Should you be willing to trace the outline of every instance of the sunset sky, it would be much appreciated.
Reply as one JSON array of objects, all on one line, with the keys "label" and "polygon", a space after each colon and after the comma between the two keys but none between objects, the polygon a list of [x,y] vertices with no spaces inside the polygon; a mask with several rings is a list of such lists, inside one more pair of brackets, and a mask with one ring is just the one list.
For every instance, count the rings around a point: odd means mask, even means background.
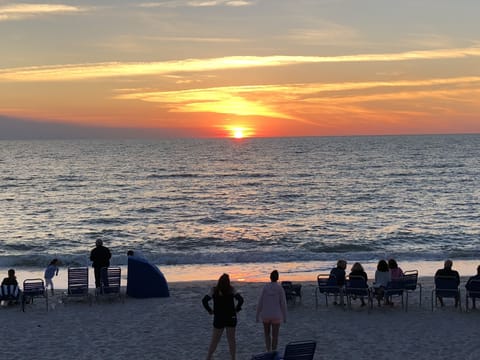
[{"label": "sunset sky", "polygon": [[0,0],[0,128],[3,138],[30,131],[33,136],[41,128],[74,138],[77,132],[96,136],[95,127],[101,127],[103,132],[136,136],[140,134],[174,137],[229,137],[243,129],[243,135],[259,137],[388,134],[480,133],[480,2],[475,0],[168,0],[145,2],[129,0],[94,1],[18,2]]}]

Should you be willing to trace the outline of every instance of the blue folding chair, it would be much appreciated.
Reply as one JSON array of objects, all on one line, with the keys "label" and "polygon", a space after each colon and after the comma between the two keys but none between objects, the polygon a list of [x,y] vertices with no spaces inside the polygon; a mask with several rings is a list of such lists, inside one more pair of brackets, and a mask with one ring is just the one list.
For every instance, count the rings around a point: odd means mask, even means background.
[{"label": "blue folding chair", "polygon": [[476,299],[480,299],[480,279],[477,280],[475,279],[467,282],[466,286],[465,284],[466,290],[466,309],[468,312],[469,308],[469,299],[471,299],[474,306],[475,308]]},{"label": "blue folding chair", "polygon": [[18,286],[19,285],[3,285],[1,286],[0,287],[0,301],[4,301],[10,304],[11,303],[19,303],[21,295],[21,292]]},{"label": "blue folding chair", "polygon": [[456,305],[458,305],[460,312],[461,310],[461,296],[457,277],[451,276],[436,276],[434,282],[435,280],[435,285],[432,291],[432,295],[431,302],[432,312],[434,309],[434,303],[436,308],[437,304],[438,298],[454,298]]},{"label": "blue folding chair", "polygon": [[409,297],[409,293],[416,291],[417,287],[419,288],[419,307],[421,307],[422,303],[422,286],[418,281],[418,270],[410,270],[404,272],[403,281],[404,288],[406,295],[406,303],[405,310],[408,311]]},{"label": "blue folding chair", "polygon": [[316,308],[318,308],[318,298],[321,294],[325,296],[325,301],[327,307],[328,305],[328,296],[340,296],[343,300],[343,286],[338,286],[336,276],[332,274],[319,274],[317,277],[317,282],[318,286],[316,289],[315,294]]},{"label": "blue folding chair", "polygon": [[347,304],[350,309],[352,306],[352,299],[357,298],[366,298],[370,309],[374,308],[373,307],[373,301],[370,288],[369,288],[367,283],[364,277],[360,276],[349,276],[346,282],[345,289],[345,293],[347,300]]},{"label": "blue folding chair", "polygon": [[274,351],[269,351],[271,352],[266,352],[258,354],[252,356],[251,360],[278,360],[278,352]]},{"label": "blue folding chair", "polygon": [[301,302],[301,284],[294,284],[290,281],[282,281],[281,284],[284,290],[286,297],[287,302],[288,301],[292,301],[295,305],[296,301],[297,296]]},{"label": "blue folding chair", "polygon": [[25,305],[28,303],[33,303],[34,298],[45,298],[46,309],[48,313],[48,292],[42,279],[27,279],[23,282],[22,305],[22,311],[25,312]]},{"label": "blue folding chair", "polygon": [[100,291],[96,293],[97,300],[101,297],[117,297],[123,300],[121,292],[121,267],[102,267],[101,270],[101,284]]},{"label": "blue folding chair", "polygon": [[402,309],[404,306],[404,296],[403,298],[404,290],[404,283],[402,279],[397,279],[389,282],[388,282],[386,287],[384,291],[384,298],[390,301],[391,303],[391,298],[394,296],[402,297],[401,298]]},{"label": "blue folding chair", "polygon": [[70,298],[85,298],[91,306],[91,298],[89,292],[89,286],[88,267],[68,267],[68,277],[67,292],[62,296],[62,300],[64,301]]},{"label": "blue folding chair", "polygon": [[279,360],[313,360],[315,352],[316,346],[316,341],[297,341],[295,342],[291,342],[286,345],[284,355]]}]

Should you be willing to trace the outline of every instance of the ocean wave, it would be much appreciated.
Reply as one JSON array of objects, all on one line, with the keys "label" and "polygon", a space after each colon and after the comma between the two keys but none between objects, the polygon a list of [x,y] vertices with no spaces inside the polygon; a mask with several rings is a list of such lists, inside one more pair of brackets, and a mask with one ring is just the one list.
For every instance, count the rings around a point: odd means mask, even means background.
[{"label": "ocean wave", "polygon": [[146,176],[147,179],[166,179],[185,178],[197,178],[202,177],[202,175],[193,173],[177,173],[173,174],[151,174]]},{"label": "ocean wave", "polygon": [[[163,253],[146,252],[142,254],[151,262],[160,266],[165,265],[175,265],[236,264],[259,263],[316,262],[329,262],[333,264],[339,259],[345,259],[350,263],[355,261],[366,262],[375,262],[381,259],[395,258],[398,262],[407,261],[442,261],[448,258],[456,260],[469,260],[478,259],[477,252],[448,251],[444,252],[393,252],[389,253],[383,252],[347,252],[317,253],[282,251],[268,251],[264,252],[252,251],[225,251],[215,254],[204,252],[189,252],[179,251]],[[17,267],[46,267],[53,258],[58,258],[63,266],[88,266],[92,265],[87,254],[77,255],[57,253],[53,255],[0,255],[0,268]],[[111,261],[111,265],[126,265],[128,261],[126,254],[113,254]]]}]

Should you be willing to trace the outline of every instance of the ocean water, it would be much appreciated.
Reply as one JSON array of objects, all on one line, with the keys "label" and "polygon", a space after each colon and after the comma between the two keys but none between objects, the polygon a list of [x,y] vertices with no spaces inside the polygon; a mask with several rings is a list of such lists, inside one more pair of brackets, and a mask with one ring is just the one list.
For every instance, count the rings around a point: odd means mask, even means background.
[{"label": "ocean water", "polygon": [[136,140],[0,141],[0,267],[45,267],[51,258],[59,257],[65,266],[89,264],[88,255],[98,237],[113,251],[113,264],[126,265],[128,248],[140,251],[153,262],[164,267],[188,268],[231,265],[240,268],[266,263],[293,264],[292,269],[317,262],[331,263],[340,258],[371,263],[381,258],[394,257],[401,262],[439,261],[448,258],[470,261],[480,258],[480,135],[430,136],[325,137],[264,139],[189,139],[146,141]]}]

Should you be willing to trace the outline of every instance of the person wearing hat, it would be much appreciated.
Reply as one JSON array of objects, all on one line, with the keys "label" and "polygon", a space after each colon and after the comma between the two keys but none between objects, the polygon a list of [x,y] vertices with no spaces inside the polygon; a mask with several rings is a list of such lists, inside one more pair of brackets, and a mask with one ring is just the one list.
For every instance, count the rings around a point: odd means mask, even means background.
[{"label": "person wearing hat", "polygon": [[96,239],[96,247],[91,251],[90,258],[92,262],[92,267],[94,268],[95,280],[95,284],[96,288],[100,288],[101,284],[101,268],[110,266],[110,261],[111,255],[110,251],[107,247],[103,246],[103,241],[100,239]]}]

